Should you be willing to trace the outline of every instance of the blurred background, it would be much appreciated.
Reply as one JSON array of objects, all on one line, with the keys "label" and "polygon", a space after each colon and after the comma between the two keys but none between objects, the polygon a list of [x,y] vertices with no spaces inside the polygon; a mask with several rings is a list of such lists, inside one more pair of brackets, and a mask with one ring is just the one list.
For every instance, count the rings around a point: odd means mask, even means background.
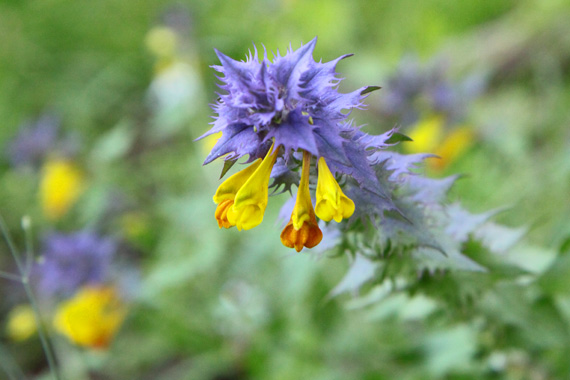
[{"label": "blurred background", "polygon": [[[570,379],[570,119],[570,2],[563,0],[484,0],[473,2],[438,0],[344,0],[141,1],[1,0],[0,5],[0,214],[5,235],[0,248],[0,379],[53,379],[38,333],[36,314],[39,310],[62,378],[77,379]],[[223,164],[201,165],[216,138],[193,141],[209,128],[218,83],[211,65],[219,64],[214,48],[235,59],[244,59],[250,49],[285,52],[290,45],[295,49],[318,35],[314,58],[329,61],[349,52],[355,55],[338,64],[342,93],[369,84],[383,87],[366,99],[367,109],[350,115],[368,132],[380,134],[395,126],[414,140],[394,148],[406,152],[434,152],[442,158],[428,160],[423,171],[434,177],[463,174],[448,196],[476,213],[503,207],[494,230],[510,248],[486,261],[489,273],[409,271],[409,257],[389,257],[390,272],[367,285],[367,294],[348,291],[351,286],[338,287],[351,264],[343,254],[294,252],[280,245],[277,215],[288,194],[272,197],[262,226],[246,232],[218,229],[212,200]],[[38,303],[33,308],[21,280],[29,278]],[[480,247],[471,241],[464,249],[477,257]]]}]

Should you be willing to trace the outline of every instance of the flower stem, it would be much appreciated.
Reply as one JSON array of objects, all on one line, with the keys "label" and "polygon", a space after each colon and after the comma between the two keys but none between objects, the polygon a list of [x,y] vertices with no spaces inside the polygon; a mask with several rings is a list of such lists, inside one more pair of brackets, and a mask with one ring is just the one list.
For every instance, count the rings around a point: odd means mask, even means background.
[{"label": "flower stem", "polygon": [[[49,369],[55,380],[62,380],[57,367],[54,354],[48,338],[47,330],[42,321],[38,303],[29,281],[29,268],[33,259],[33,255],[31,251],[30,223],[23,223],[24,230],[26,237],[26,246],[27,250],[26,257],[26,262],[22,264],[22,260],[8,231],[4,218],[0,214],[0,230],[7,243],[9,249],[15,262],[21,277],[19,279],[29,300],[34,313],[35,321],[38,328],[38,333],[48,364]],[[12,279],[17,276],[2,272],[2,277]]]}]

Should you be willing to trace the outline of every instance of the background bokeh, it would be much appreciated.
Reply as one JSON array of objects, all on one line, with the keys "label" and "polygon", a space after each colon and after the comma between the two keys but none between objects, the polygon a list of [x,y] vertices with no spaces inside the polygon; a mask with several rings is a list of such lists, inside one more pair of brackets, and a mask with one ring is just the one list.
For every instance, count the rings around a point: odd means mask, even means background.
[{"label": "background bokeh", "polygon": [[[23,252],[28,239],[39,261],[54,237],[85,231],[112,239],[116,251],[106,279],[118,292],[127,312],[105,347],[81,347],[51,325],[67,295],[39,295],[40,307],[64,379],[570,379],[570,156],[570,2],[562,0],[482,0],[478,2],[389,0],[245,0],[239,1],[3,0],[0,4],[0,212],[17,247]],[[368,84],[384,87],[367,98],[368,109],[351,114],[367,132],[382,133],[397,125],[413,138],[425,121],[442,113],[428,101],[430,89],[444,87],[449,117],[439,127],[442,140],[426,146],[436,151],[455,130],[468,131],[468,143],[448,143],[460,147],[443,165],[427,165],[423,170],[433,177],[463,174],[448,196],[475,213],[505,207],[494,219],[509,228],[505,236],[524,230],[524,237],[507,253],[486,260],[487,273],[453,272],[411,273],[409,257],[390,257],[389,283],[383,277],[368,285],[369,294],[330,294],[347,272],[350,264],[342,254],[293,253],[280,244],[277,215],[288,194],[271,197],[264,224],[250,231],[218,230],[212,200],[223,164],[201,165],[214,140],[193,141],[208,129],[218,84],[212,65],[219,64],[214,48],[235,59],[244,59],[249,50],[284,53],[290,45],[295,49],[318,35],[314,59],[328,61],[348,52],[355,54],[338,65],[343,93]],[[15,334],[9,326],[26,324],[14,316],[14,308],[28,302],[20,283],[0,277],[0,379],[52,378],[37,334]],[[0,271],[15,274],[16,268],[7,243],[0,244]],[[413,93],[414,97],[397,112],[390,108],[390,95]],[[480,248],[474,242],[465,248],[476,257]],[[31,221],[31,228],[21,229],[24,215]],[[40,283],[38,271],[31,270],[32,283]],[[395,148],[406,151],[419,138]]]}]

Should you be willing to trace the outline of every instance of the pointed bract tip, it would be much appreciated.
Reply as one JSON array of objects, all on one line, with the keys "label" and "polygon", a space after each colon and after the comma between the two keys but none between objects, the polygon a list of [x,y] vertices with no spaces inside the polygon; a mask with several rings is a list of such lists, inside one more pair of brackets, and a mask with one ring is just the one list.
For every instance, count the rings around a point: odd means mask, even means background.
[{"label": "pointed bract tip", "polygon": [[362,90],[360,94],[363,95],[368,94],[374,91],[381,89],[383,87],[377,86],[367,86]]}]

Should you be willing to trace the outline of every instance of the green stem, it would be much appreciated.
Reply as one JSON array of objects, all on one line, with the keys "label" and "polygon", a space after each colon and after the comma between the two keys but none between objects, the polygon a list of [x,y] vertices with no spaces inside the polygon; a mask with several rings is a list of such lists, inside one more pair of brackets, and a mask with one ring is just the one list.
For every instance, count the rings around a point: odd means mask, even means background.
[{"label": "green stem", "polygon": [[16,263],[18,270],[20,273],[24,273],[22,264],[17,250],[16,250],[14,242],[13,242],[6,226],[4,218],[0,215],[0,229],[8,245],[9,251],[11,252],[12,256]]},{"label": "green stem", "polygon": [[22,279],[21,277],[14,274],[2,271],[0,271],[0,278],[1,278],[18,282],[22,283]]},{"label": "green stem", "polygon": [[42,321],[38,303],[30,285],[28,276],[24,276],[22,279],[23,286],[26,294],[30,301],[34,314],[35,319],[38,329],[38,334],[43,348],[45,353],[49,368],[53,375],[56,380],[62,380],[57,367],[55,357],[51,346],[48,339],[47,328],[46,330],[45,326]]},{"label": "green stem", "polygon": [[[4,218],[0,214],[0,230],[8,245],[8,247],[16,263],[19,272],[21,276],[20,280],[31,305],[38,330],[38,334],[47,360],[49,369],[55,380],[62,380],[57,367],[55,357],[51,346],[48,339],[47,331],[43,323],[40,312],[38,303],[31,287],[29,280],[29,272],[28,267],[32,267],[30,263],[33,258],[32,251],[26,252],[26,262],[22,263],[20,255],[16,248],[11,236],[8,231]],[[25,234],[29,236],[30,228],[30,223],[23,223]],[[26,246],[29,251],[31,248],[31,238],[26,235]],[[13,279],[15,276],[8,273],[0,273],[5,278]]]}]

